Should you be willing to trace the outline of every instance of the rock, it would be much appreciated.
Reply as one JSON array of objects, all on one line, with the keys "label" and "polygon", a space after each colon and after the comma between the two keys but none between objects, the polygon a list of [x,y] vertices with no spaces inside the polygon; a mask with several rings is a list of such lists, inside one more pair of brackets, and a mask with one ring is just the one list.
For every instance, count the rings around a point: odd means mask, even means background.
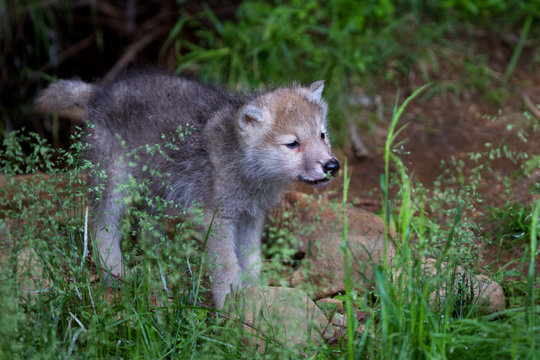
[{"label": "rock", "polygon": [[[16,274],[15,279],[19,285],[19,289],[23,294],[32,293],[36,293],[45,289],[49,286],[49,282],[46,276],[43,275],[44,266],[35,250],[30,247],[25,247],[18,252],[16,259]],[[10,254],[14,248],[8,245],[0,244],[0,267],[7,268],[12,268]]]},{"label": "rock", "polygon": [[258,347],[260,351],[264,349],[267,341],[275,341],[288,346],[298,346],[300,350],[311,341],[322,342],[334,336],[334,329],[330,322],[318,307],[302,290],[298,289],[279,287],[251,287],[227,296],[223,310],[232,318],[243,321],[248,332],[256,335],[247,339],[249,343]]},{"label": "rock", "polygon": [[484,275],[476,275],[473,279],[473,292],[474,294],[473,303],[478,303],[481,308],[481,312],[486,313],[491,313],[501,311],[505,309],[506,305],[502,286]]},{"label": "rock", "polygon": [[[287,224],[298,239],[298,250],[306,254],[306,258],[292,276],[291,281],[291,286],[307,288],[317,299],[345,291],[344,274],[344,257],[342,248],[343,212],[331,203],[324,201],[317,201],[304,194],[293,192],[288,192],[285,197],[284,201],[278,211],[292,213],[292,220]],[[352,272],[351,277],[354,285],[367,286],[372,283],[373,277],[372,264],[382,264],[384,249],[384,230],[383,221],[376,215],[367,211],[351,207],[347,207],[348,230],[347,241],[351,256]],[[391,261],[395,253],[392,243],[388,240],[387,247],[388,260]],[[279,218],[279,213],[274,216]]]},{"label": "rock", "polygon": [[[287,226],[298,239],[297,249],[306,256],[291,278],[291,286],[307,289],[315,298],[322,298],[345,291],[344,274],[344,259],[342,247],[342,236],[343,225],[342,210],[324,200],[316,200],[309,196],[298,192],[288,192],[280,206],[274,214],[274,218],[280,219],[280,214],[287,213],[290,220],[280,226]],[[382,265],[384,250],[384,228],[382,219],[372,213],[349,206],[347,213],[349,231],[347,238],[351,255],[352,272],[351,276],[353,285],[356,289],[374,284],[372,264]],[[490,313],[503,310],[505,306],[504,294],[501,286],[484,275],[471,275],[457,265],[455,282],[452,291],[456,294],[463,294],[462,303],[470,305],[477,304],[481,312]],[[446,289],[441,288],[432,290],[430,304],[437,308],[446,301]],[[428,278],[437,276],[436,259],[427,259],[422,266]],[[389,262],[393,261],[395,250],[389,240],[387,252]],[[398,268],[394,274],[394,281],[404,281]],[[446,272],[450,270],[446,264],[442,264],[440,271]],[[391,232],[390,236],[395,238],[395,233]]]},{"label": "rock", "polygon": [[[504,310],[506,305],[502,286],[484,275],[471,275],[458,265],[455,269],[455,279],[452,288],[452,295],[457,297],[457,300],[465,305],[474,305],[478,306],[480,313],[488,314]],[[444,288],[440,288],[434,290],[430,295],[430,304],[436,309],[440,309],[447,300],[448,289]],[[423,269],[432,277],[437,275],[436,263],[436,259],[426,259],[423,265]],[[444,272],[451,271],[446,264],[442,263],[439,269]]]},{"label": "rock", "polygon": [[48,286],[48,282],[43,277],[43,265],[34,249],[26,246],[19,254],[17,260],[18,265],[17,278],[18,276],[21,291],[24,292],[39,290],[39,288],[45,288]]}]

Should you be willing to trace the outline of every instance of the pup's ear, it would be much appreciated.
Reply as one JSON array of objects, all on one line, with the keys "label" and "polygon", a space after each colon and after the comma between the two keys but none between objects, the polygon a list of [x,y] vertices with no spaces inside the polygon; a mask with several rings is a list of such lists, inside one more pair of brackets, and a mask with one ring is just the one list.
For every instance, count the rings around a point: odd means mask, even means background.
[{"label": "pup's ear", "polygon": [[246,131],[248,126],[259,125],[263,123],[265,119],[266,111],[263,109],[253,104],[248,104],[242,108],[238,114],[237,119],[238,126],[241,131]]},{"label": "pup's ear", "polygon": [[311,84],[308,89],[309,92],[308,99],[313,102],[320,102],[322,99],[322,94],[324,87],[324,80],[320,80]]}]

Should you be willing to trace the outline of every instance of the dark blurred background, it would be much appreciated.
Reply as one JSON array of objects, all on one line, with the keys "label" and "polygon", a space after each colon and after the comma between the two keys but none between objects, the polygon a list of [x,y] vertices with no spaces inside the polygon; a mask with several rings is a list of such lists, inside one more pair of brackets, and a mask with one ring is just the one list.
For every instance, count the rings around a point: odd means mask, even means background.
[{"label": "dark blurred background", "polygon": [[324,77],[327,84],[325,95],[334,105],[330,120],[338,143],[345,138],[348,126],[342,120],[346,108],[367,106],[382,86],[405,87],[404,96],[410,93],[408,89],[430,82],[434,84],[430,91],[448,93],[458,100],[480,94],[496,104],[504,103],[509,82],[519,61],[525,66],[536,67],[540,61],[538,48],[540,9],[539,1],[496,0],[484,1],[460,0],[437,1],[399,0],[353,1],[333,0],[322,2],[313,0],[269,1],[238,0],[232,1],[151,0],[147,1],[78,0],[0,0],[0,135],[21,128],[34,131],[57,146],[65,146],[74,125],[68,120],[38,117],[32,114],[32,105],[37,93],[55,79],[78,77],[86,81],[113,77],[134,64],[151,64],[207,82],[212,81],[233,87],[257,87],[263,84],[280,84],[296,80],[308,82]]}]

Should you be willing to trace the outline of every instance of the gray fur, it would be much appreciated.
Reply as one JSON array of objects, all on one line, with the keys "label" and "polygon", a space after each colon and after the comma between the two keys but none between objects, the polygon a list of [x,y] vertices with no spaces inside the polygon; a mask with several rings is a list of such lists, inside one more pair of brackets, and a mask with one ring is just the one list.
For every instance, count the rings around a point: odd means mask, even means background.
[{"label": "gray fur", "polygon": [[[219,89],[203,86],[193,81],[156,72],[128,74],[113,82],[96,85],[61,81],[48,88],[38,103],[41,112],[53,112],[66,104],[83,104],[86,120],[93,124],[90,134],[90,150],[87,156],[94,164],[102,166],[108,176],[101,200],[94,202],[94,226],[102,265],[114,276],[122,276],[123,271],[118,223],[125,206],[125,192],[117,190],[132,177],[136,180],[149,179],[148,195],[151,199],[157,197],[179,204],[188,211],[195,204],[202,204],[208,225],[216,208],[214,227],[206,246],[217,267],[212,271],[212,292],[216,306],[221,307],[227,294],[233,288],[250,285],[257,279],[260,268],[260,238],[266,213],[279,200],[284,188],[296,179],[312,183],[326,182],[324,166],[334,159],[327,139],[321,133],[325,128],[326,105],[321,97],[324,82],[317,82],[307,88],[297,87],[277,89],[272,92],[261,94],[233,94]],[[301,136],[306,145],[306,153],[288,148],[289,139],[273,144],[273,132],[282,137]],[[148,154],[143,150],[146,144],[159,144],[166,156]],[[276,119],[277,107],[285,114],[291,114],[291,119]],[[182,141],[178,139],[179,125],[182,132],[191,129]],[[286,131],[283,136],[276,129],[286,129],[297,127],[297,132]],[[297,109],[308,109],[309,114],[299,114]],[[153,176],[148,169],[160,172],[161,176]],[[165,142],[171,142],[179,148],[167,147]],[[82,91],[75,91],[92,89],[90,95]],[[103,179],[93,179],[97,183]]]}]

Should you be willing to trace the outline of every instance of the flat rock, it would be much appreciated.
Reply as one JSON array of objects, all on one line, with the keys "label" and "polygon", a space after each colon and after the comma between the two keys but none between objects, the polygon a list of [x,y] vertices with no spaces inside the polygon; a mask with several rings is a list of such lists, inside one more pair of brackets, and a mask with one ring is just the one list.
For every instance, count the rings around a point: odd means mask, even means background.
[{"label": "flat rock", "polygon": [[244,322],[248,332],[256,336],[249,337],[248,342],[263,350],[267,341],[275,341],[286,346],[296,346],[301,349],[309,343],[314,341],[319,343],[325,341],[334,335],[334,329],[330,322],[313,301],[308,297],[306,293],[299,289],[280,287],[268,287],[262,286],[249,288],[230,294],[227,298],[223,309],[232,318]]}]

